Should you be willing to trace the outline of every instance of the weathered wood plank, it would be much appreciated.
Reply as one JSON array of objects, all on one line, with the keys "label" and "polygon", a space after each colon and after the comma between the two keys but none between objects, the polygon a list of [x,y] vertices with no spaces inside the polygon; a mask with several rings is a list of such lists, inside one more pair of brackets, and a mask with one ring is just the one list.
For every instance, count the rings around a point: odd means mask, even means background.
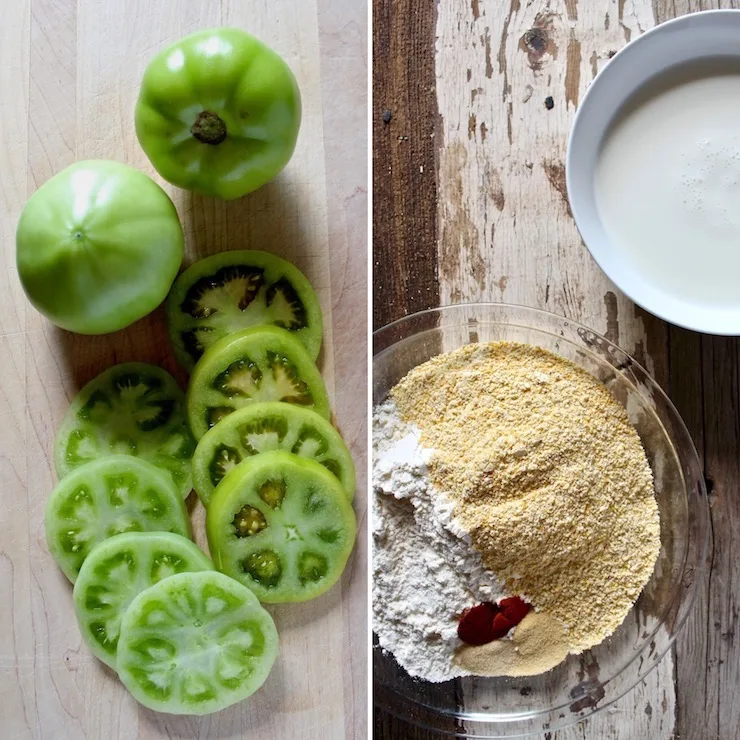
[{"label": "weathered wood plank", "polygon": [[[435,2],[421,3],[411,0],[372,0],[373,73],[372,130],[372,181],[373,223],[372,250],[373,279],[372,286],[373,323],[375,329],[410,313],[439,305],[439,291],[437,281],[437,149],[438,112],[436,101],[434,51],[436,28]],[[436,734],[414,727],[377,708],[373,717],[374,737],[431,740]]]},{"label": "weathered wood plank", "polygon": [[373,314],[376,328],[409,313],[438,305],[439,299],[436,275],[437,212],[436,207],[437,107],[435,93],[434,43],[436,13],[434,3],[420,3],[415,0],[373,0],[373,99],[372,108],[373,142]]},{"label": "weathered wood plank", "polygon": [[[702,737],[707,728],[707,635],[709,599],[709,576],[705,573],[695,576],[701,579],[701,585],[696,604],[676,643],[677,714],[676,719],[677,737],[685,738]],[[703,376],[701,356],[704,338],[696,333],[670,327],[670,383],[667,389],[671,398],[685,422],[695,444],[700,458],[704,464],[704,397],[702,391]],[[711,503],[713,484],[708,478],[707,482]]]},{"label": "weathered wood plank", "polygon": [[[685,653],[688,670],[679,674],[686,682],[684,693],[704,687],[704,694],[688,700],[682,715],[686,724],[685,737],[703,725],[706,738],[740,738],[740,709],[735,699],[740,678],[740,654],[735,636],[738,626],[738,587],[740,583],[735,545],[740,523],[740,403],[738,339],[706,337],[702,340],[702,376],[704,423],[704,457],[706,474],[711,479],[714,550],[706,593],[706,609],[694,614],[695,620],[705,616],[703,638],[694,645],[701,663],[688,663],[692,653]],[[692,673],[698,681],[690,682]],[[705,645],[706,652],[703,656],[700,651]]]}]

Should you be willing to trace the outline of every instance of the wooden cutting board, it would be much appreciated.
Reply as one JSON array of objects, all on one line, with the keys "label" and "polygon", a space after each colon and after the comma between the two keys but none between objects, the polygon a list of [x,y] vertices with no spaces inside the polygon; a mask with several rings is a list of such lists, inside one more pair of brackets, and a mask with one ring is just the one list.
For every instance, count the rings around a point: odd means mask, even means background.
[{"label": "wooden cutting board", "polygon": [[[0,493],[0,585],[5,603],[0,611],[0,713],[3,738],[65,740],[177,738],[366,738],[366,441],[367,21],[365,0],[155,0],[18,0],[4,4],[0,35],[0,235]],[[55,481],[51,456],[53,437],[71,398],[84,383],[114,363],[136,360],[159,364],[186,380],[176,367],[167,342],[162,309],[119,334],[82,338],[54,328],[26,302],[15,271],[14,232],[24,201],[42,183],[69,164],[87,158],[115,159],[154,174],[134,135],[133,110],[144,66],[160,48],[197,29],[232,24],[255,34],[285,57],[299,79],[304,109],[299,145],[289,167],[275,182],[239,201],[224,204],[164,185],[177,207],[187,237],[187,262],[224,249],[253,248],[275,252],[298,264],[321,296],[326,328],[320,365],[329,388],[337,424],[353,451],[358,470],[358,546],[341,582],[325,596],[307,604],[272,608],[281,636],[281,653],[265,687],[247,702],[201,720],[156,714],[135,704],[111,671],[92,657],[78,634],[71,602],[71,588],[50,557],[43,535],[44,504]],[[202,510],[195,509],[196,530],[202,531]]]}]

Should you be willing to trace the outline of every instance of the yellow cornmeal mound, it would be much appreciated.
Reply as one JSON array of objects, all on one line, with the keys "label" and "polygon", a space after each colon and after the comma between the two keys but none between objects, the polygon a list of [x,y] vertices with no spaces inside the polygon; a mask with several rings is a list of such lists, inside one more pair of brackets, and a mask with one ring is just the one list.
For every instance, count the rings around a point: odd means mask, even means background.
[{"label": "yellow cornmeal mound", "polygon": [[501,579],[510,593],[522,595],[538,609],[563,622],[571,652],[580,652],[602,641],[620,625],[653,571],[660,546],[660,527],[651,471],[639,439],[624,410],[601,382],[573,364],[540,348],[516,343],[473,344],[434,358],[411,371],[390,393],[403,419],[420,427],[422,445],[434,451],[428,470],[432,483],[455,502],[455,517],[468,532],[485,565]]}]

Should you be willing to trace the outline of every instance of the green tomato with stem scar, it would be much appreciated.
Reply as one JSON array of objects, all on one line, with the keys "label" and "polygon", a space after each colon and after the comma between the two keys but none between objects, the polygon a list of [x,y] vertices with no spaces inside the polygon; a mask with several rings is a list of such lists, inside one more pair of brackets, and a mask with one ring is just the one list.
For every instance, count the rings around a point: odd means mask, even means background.
[{"label": "green tomato with stem scar", "polygon": [[141,146],[161,176],[174,185],[203,194],[229,200],[246,195],[273,179],[288,163],[296,145],[301,115],[300,94],[294,75],[284,60],[274,51],[246,32],[232,27],[193,33],[161,52],[146,67],[135,112],[136,132]]}]

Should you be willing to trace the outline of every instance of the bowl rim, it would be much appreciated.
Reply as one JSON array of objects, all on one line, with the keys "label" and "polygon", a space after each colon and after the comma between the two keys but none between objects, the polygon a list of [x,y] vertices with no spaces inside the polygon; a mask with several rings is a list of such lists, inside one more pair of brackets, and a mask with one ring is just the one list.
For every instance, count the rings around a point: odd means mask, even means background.
[{"label": "bowl rim", "polygon": [[[699,518],[698,534],[704,537],[695,547],[694,576],[687,593],[676,590],[660,621],[642,642],[643,646],[612,676],[578,699],[587,699],[611,683],[639,658],[644,657],[649,649],[651,639],[665,622],[666,615],[676,608],[676,617],[671,635],[658,654],[653,650],[654,661],[645,660],[647,668],[639,670],[635,680],[602,703],[591,707],[581,716],[571,716],[562,722],[551,724],[548,731],[555,731],[578,723],[610,706],[633,690],[658,664],[673,646],[695,605],[699,590],[698,586],[706,570],[706,560],[711,541],[709,509],[704,474],[698,476],[698,489],[695,493],[698,506],[694,507]],[[550,311],[521,304],[498,302],[464,302],[430,308],[405,315],[373,331],[373,342],[392,330],[419,318],[453,311],[476,310],[514,310],[547,319],[563,322],[577,330],[583,330],[627,358],[631,368],[637,368],[650,383],[651,391],[660,397],[684,441],[684,454],[695,468],[703,473],[703,467],[690,433],[676,407],[663,389],[642,364],[614,342],[580,322]],[[503,725],[515,730],[515,723],[540,719],[554,714],[571,705],[574,700],[541,710],[523,711],[506,716],[441,709],[400,694],[404,703],[423,708],[434,715],[452,718],[469,723]],[[520,734],[484,734],[444,730],[424,722],[418,722],[384,705],[386,710],[419,726],[436,731],[448,736],[480,738],[525,737],[541,732],[526,730]],[[685,578],[688,559],[692,549],[689,544],[682,558],[680,582]],[[373,345],[373,360],[407,337],[402,337],[377,351]],[[693,494],[682,470],[683,490],[688,498]],[[624,378],[638,393],[643,394],[628,378]],[[551,333],[544,329],[532,326],[536,330]],[[384,650],[378,646],[373,646],[373,651]],[[674,443],[676,458],[681,459]],[[693,536],[689,526],[689,540]],[[658,416],[657,421],[663,426],[662,421]],[[498,323],[493,320],[484,323]],[[596,355],[586,348],[580,348]]]},{"label": "bowl rim", "polygon": [[[740,8],[727,9],[709,9],[686,14],[659,23],[632,40],[620,49],[597,74],[581,99],[572,122],[568,136],[565,163],[565,176],[568,201],[578,232],[587,250],[604,274],[626,295],[635,303],[652,314],[679,327],[720,336],[740,336],[740,306],[725,311],[722,307],[710,308],[697,305],[695,311],[688,310],[682,315],[672,315],[672,309],[651,295],[645,295],[640,274],[626,267],[621,267],[610,259],[610,239],[603,242],[592,239],[590,245],[584,233],[590,219],[584,216],[582,189],[574,184],[574,172],[578,165],[574,160],[576,147],[585,114],[590,108],[594,93],[617,76],[622,76],[622,67],[635,52],[652,43],[654,38],[681,27],[699,24],[718,24],[730,17],[734,25],[740,22]],[[740,60],[740,50],[734,54],[708,53],[689,54],[680,64],[688,64],[701,58],[734,56]],[[652,76],[651,75],[633,87],[630,93],[619,104],[617,111],[622,108],[632,94],[636,93]],[[728,315],[727,326],[719,328],[711,324],[711,316]],[[660,74],[676,65],[671,64],[656,71]]]}]

